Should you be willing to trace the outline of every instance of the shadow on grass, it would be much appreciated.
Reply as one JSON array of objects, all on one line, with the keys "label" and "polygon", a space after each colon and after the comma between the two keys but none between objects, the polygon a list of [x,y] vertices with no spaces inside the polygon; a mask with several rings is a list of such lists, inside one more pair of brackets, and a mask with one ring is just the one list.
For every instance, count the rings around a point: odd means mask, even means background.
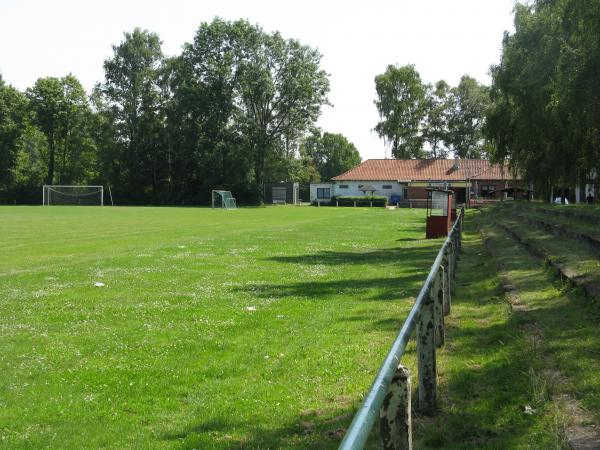
[{"label": "shadow on grass", "polygon": [[299,281],[295,283],[282,284],[276,283],[247,287],[236,288],[238,291],[249,292],[260,298],[287,297],[297,297],[317,300],[328,296],[343,295],[360,300],[390,301],[403,299],[417,294],[434,260],[439,243],[435,242],[415,248],[394,248],[363,252],[340,252],[328,251],[305,255],[272,257],[267,260],[288,264],[309,265],[341,265],[345,264],[360,265],[388,268],[393,265],[401,266],[395,276],[381,277],[368,277],[360,278],[353,274],[347,275],[355,278],[348,279]]},{"label": "shadow on grass", "polygon": [[269,284],[257,286],[236,288],[235,290],[241,292],[248,292],[258,298],[266,299],[284,297],[295,297],[320,301],[325,297],[332,296],[347,295],[349,299],[355,299],[359,301],[397,301],[409,297],[414,297],[418,291],[426,277],[426,273],[419,273],[395,278],[373,278],[327,281],[313,281],[284,284]]},{"label": "shadow on grass", "polygon": [[356,411],[356,406],[346,405],[332,409],[304,411],[298,415],[297,420],[293,420],[282,426],[273,428],[257,422],[240,422],[231,417],[201,420],[179,432],[163,434],[161,440],[178,442],[178,447],[185,449],[209,448],[214,449],[250,449],[275,448],[298,449],[334,449],[338,447],[346,428]]},{"label": "shadow on grass", "polygon": [[411,239],[408,240],[412,242],[419,242],[419,247],[401,247],[382,249],[363,251],[349,251],[345,252],[335,251],[324,251],[313,254],[286,256],[276,256],[267,259],[270,261],[293,264],[320,264],[327,265],[354,264],[358,265],[365,264],[395,264],[406,265],[410,268],[423,268],[432,265],[437,252],[442,245],[442,242],[437,240],[424,242]]}]

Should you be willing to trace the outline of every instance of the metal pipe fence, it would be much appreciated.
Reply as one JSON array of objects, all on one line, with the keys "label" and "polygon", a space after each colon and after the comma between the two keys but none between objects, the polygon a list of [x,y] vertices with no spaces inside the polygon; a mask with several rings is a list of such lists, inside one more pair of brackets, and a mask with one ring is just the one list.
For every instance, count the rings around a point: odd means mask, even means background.
[{"label": "metal pipe fence", "polygon": [[436,407],[437,383],[436,348],[444,344],[445,337],[444,316],[450,314],[452,287],[462,243],[462,233],[464,218],[464,206],[460,211],[452,228],[438,254],[408,316],[378,372],[373,383],[349,427],[339,448],[340,450],[363,449],[376,422],[379,421],[380,446],[385,449],[412,449],[412,424],[411,415],[412,405],[409,370],[400,364],[411,336],[416,328],[418,385],[417,396],[417,409],[424,413],[433,413]]}]

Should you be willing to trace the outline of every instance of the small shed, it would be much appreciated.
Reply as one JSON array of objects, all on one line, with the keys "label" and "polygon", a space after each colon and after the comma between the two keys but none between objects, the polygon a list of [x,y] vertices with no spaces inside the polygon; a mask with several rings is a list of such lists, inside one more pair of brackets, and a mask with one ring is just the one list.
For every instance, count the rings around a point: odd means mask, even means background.
[{"label": "small shed", "polygon": [[436,188],[426,188],[427,194],[426,229],[426,239],[433,239],[446,236],[452,228],[452,221],[456,219],[456,212],[454,202],[454,191],[446,189]]},{"label": "small shed", "polygon": [[271,182],[269,183],[265,183],[264,188],[264,202],[268,204],[299,204],[299,183],[295,182],[285,182],[275,183]]}]

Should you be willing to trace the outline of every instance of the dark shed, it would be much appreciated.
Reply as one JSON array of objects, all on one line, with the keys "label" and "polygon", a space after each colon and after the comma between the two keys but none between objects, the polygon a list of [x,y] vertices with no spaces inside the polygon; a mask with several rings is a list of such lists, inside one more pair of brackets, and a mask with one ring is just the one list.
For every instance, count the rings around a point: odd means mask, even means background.
[{"label": "dark shed", "polygon": [[264,188],[264,202],[268,204],[295,204],[299,203],[299,183],[295,182],[286,182],[284,183],[265,183]]}]

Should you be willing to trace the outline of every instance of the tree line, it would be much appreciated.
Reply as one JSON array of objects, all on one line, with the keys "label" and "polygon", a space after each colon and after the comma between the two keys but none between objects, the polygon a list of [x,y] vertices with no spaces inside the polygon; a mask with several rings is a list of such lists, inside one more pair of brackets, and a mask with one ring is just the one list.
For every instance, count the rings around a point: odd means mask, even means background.
[{"label": "tree line", "polygon": [[278,33],[268,33],[244,20],[231,22],[217,19],[200,25],[192,42],[185,44],[180,55],[165,58],[158,34],[137,28],[125,34],[122,42],[113,46],[113,55],[104,62],[105,79],[88,95],[75,76],[41,78],[23,93],[8,84],[0,77],[0,202],[39,202],[42,184],[108,184],[119,204],[193,204],[209,202],[211,189],[232,190],[240,201],[261,202],[264,181],[318,181],[338,174],[361,162],[357,149],[343,135],[324,132],[314,126],[324,105],[328,105],[329,78],[321,66],[319,52],[293,39],[285,39]]},{"label": "tree line", "polygon": [[375,77],[376,95],[375,104],[381,118],[374,129],[390,148],[392,156],[396,158],[421,158],[442,159],[452,156],[458,158],[487,158],[491,147],[483,132],[486,121],[486,114],[490,103],[489,88],[468,75],[464,75],[456,87],[452,87],[443,79],[431,85],[424,83],[413,65],[400,66],[390,65],[385,72]]},{"label": "tree line", "polygon": [[553,187],[581,185],[594,179],[600,166],[600,3],[595,1],[563,0],[536,0],[527,4],[517,4],[515,8],[515,33],[504,35],[501,62],[492,68],[491,104],[487,116],[486,134],[493,144],[492,157],[496,160],[508,160],[512,168],[520,172],[545,194],[551,194]]}]

